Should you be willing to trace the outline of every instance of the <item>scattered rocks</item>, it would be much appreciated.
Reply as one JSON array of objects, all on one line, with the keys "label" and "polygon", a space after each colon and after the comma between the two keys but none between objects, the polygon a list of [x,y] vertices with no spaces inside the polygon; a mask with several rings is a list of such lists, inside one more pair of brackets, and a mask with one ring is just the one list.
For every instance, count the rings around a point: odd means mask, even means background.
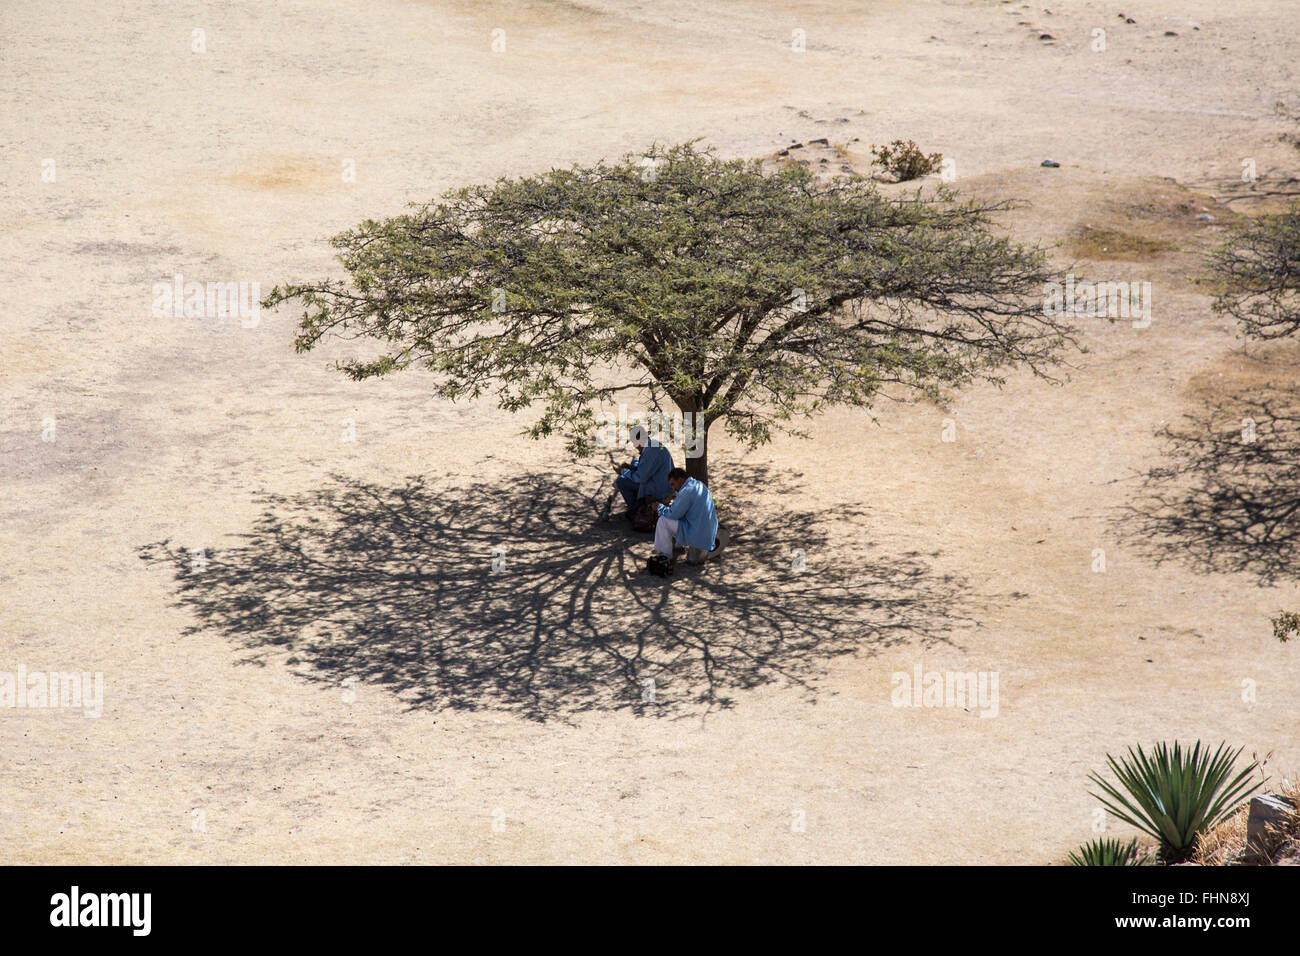
[{"label": "scattered rocks", "polygon": [[1060,166],[1060,163],[1051,159],[1044,159],[1040,165],[1044,167],[1056,168]]}]

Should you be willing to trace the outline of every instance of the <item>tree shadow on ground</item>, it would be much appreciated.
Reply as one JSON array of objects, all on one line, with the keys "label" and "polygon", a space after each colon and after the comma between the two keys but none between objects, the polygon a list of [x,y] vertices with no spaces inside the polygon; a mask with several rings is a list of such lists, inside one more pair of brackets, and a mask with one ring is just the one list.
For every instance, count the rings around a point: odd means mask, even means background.
[{"label": "tree shadow on ground", "polygon": [[[326,488],[296,496],[264,495],[266,510],[236,548],[208,554],[198,570],[189,550],[166,541],[141,547],[141,558],[170,566],[177,577],[178,602],[198,618],[193,630],[213,628],[242,643],[256,663],[277,652],[307,678],[338,685],[348,679],[386,686],[415,708],[498,709],[542,720],[599,708],[681,716],[733,705],[735,692],[777,682],[808,692],[832,656],[909,641],[936,642],[973,622],[959,612],[965,582],[933,572],[920,553],[870,557],[852,543],[862,536],[861,511],[776,511],[779,501],[799,499],[756,469],[737,468],[731,482],[773,505],[739,523],[727,521],[734,539],[721,559],[665,580],[643,572],[651,537],[633,533],[622,519],[599,520],[603,491],[589,497],[549,474],[516,475],[508,483],[465,485],[411,478],[403,486],[387,487],[335,476]],[[794,568],[796,547],[806,555],[806,569]]]},{"label": "tree shadow on ground", "polygon": [[1262,585],[1295,578],[1300,567],[1300,386],[1270,384],[1238,389],[1206,401],[1179,424],[1167,426],[1158,433],[1166,444],[1166,461],[1138,477],[1142,488],[1133,502],[1122,509],[1118,523],[1155,562],[1181,561],[1203,572],[1251,573]]}]

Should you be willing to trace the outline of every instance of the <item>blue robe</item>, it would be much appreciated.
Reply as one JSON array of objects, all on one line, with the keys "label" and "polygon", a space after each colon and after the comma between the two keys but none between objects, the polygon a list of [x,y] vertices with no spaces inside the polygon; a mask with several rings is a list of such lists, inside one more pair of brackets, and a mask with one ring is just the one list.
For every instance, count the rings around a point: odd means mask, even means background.
[{"label": "blue robe", "polygon": [[666,498],[671,492],[667,476],[674,466],[672,455],[668,448],[661,444],[650,442],[641,452],[636,468],[627,477],[636,484],[634,500],[645,498]]},{"label": "blue robe", "polygon": [[713,550],[716,540],[718,524],[713,498],[707,487],[694,478],[687,478],[672,505],[659,505],[659,516],[675,519],[680,522],[675,537],[675,545],[683,547],[693,547],[708,551]]}]

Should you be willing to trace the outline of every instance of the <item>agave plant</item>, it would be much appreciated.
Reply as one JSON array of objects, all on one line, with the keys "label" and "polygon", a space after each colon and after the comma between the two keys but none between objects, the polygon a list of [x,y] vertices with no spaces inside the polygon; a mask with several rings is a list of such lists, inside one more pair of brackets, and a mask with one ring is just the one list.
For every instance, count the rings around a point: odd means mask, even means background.
[{"label": "agave plant", "polygon": [[1094,772],[1088,778],[1100,787],[1106,796],[1090,792],[1111,814],[1153,836],[1160,844],[1160,856],[1167,862],[1178,862],[1190,855],[1199,834],[1220,822],[1264,782],[1250,783],[1248,778],[1260,765],[1254,760],[1234,777],[1232,768],[1242,748],[1231,752],[1223,742],[1211,755],[1199,740],[1187,751],[1177,742],[1156,744],[1149,757],[1140,747],[1128,749],[1128,757],[1118,761],[1108,754],[1107,761],[1119,782],[1119,789]]},{"label": "agave plant", "polygon": [[1068,856],[1069,862],[1075,866],[1139,866],[1148,864],[1147,853],[1139,846],[1136,838],[1131,839],[1128,843],[1122,843],[1118,838],[1094,839],[1080,846],[1077,852],[1070,852]]}]

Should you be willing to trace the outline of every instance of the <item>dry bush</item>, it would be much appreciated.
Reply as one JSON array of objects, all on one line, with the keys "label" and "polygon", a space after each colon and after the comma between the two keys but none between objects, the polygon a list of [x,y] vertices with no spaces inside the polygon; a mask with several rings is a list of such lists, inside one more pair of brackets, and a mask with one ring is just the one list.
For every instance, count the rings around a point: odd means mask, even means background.
[{"label": "dry bush", "polygon": [[[1300,815],[1294,816],[1289,826],[1283,832],[1274,832],[1265,857],[1261,859],[1247,847],[1247,823],[1249,815],[1249,800],[1217,826],[1205,832],[1199,839],[1191,860],[1196,864],[1208,866],[1243,865],[1274,865],[1285,859],[1293,863],[1300,859]],[[1269,791],[1291,799],[1300,805],[1300,774],[1292,773]]]}]

